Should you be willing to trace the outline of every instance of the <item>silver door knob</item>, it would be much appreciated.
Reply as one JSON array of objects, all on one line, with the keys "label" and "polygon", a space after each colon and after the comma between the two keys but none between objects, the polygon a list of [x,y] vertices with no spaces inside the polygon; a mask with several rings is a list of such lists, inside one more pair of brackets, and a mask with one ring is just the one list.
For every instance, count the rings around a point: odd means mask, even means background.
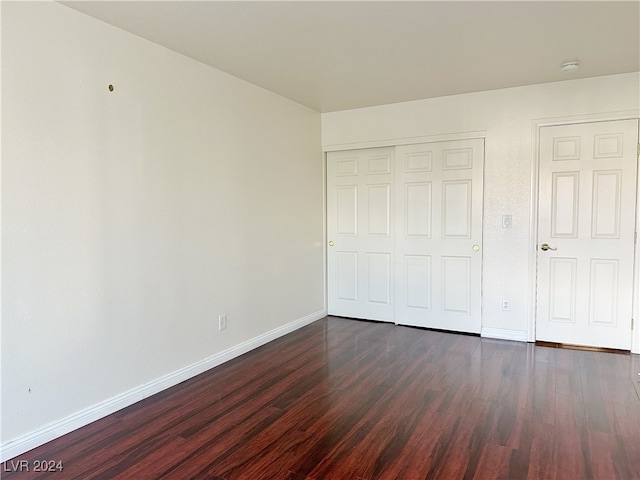
[{"label": "silver door knob", "polygon": [[540,245],[540,249],[544,251],[550,250],[555,251],[558,249],[555,247],[551,247],[548,243],[544,243]]}]

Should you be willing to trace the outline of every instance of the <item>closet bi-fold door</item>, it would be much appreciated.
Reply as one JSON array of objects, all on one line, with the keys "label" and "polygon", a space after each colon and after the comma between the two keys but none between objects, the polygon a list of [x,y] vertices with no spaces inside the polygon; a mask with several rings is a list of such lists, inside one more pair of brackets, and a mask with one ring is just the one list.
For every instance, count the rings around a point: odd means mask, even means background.
[{"label": "closet bi-fold door", "polygon": [[390,147],[327,153],[327,161],[328,307],[328,313],[334,315],[392,322],[394,317],[393,304],[392,209],[394,177],[394,148]]},{"label": "closet bi-fold door", "polygon": [[484,139],[473,139],[400,146],[396,147],[396,197],[394,237],[395,273],[395,323],[455,331],[479,333],[481,329],[481,283]]}]

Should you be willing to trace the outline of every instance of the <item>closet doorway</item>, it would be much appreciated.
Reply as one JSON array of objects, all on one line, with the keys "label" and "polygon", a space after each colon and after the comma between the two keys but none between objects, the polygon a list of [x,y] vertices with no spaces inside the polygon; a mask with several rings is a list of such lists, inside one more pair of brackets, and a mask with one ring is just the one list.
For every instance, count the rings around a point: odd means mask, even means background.
[{"label": "closet doorway", "polygon": [[472,139],[406,145],[391,147],[333,152],[327,153],[328,310],[328,314],[463,332],[480,333],[481,325],[482,229],[484,139]]}]

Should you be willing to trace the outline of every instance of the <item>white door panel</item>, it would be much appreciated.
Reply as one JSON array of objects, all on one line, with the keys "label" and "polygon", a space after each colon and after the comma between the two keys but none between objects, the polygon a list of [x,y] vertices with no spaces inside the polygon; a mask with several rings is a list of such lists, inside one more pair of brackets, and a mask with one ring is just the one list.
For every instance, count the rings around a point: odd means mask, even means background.
[{"label": "white door panel", "polygon": [[[638,125],[637,119],[540,128],[537,300],[536,340],[629,350],[631,343],[631,330],[637,161]],[[541,251],[541,245],[547,243],[551,249]]]},{"label": "white door panel", "polygon": [[482,215],[484,143],[481,139],[396,146],[396,186],[395,244],[396,266],[396,323],[464,332],[479,333],[481,328]]},{"label": "white door panel", "polygon": [[393,303],[392,211],[394,148],[376,148],[341,152],[331,152],[327,154],[327,185],[328,239],[330,243],[328,249],[328,314],[375,320],[393,321]]},{"label": "white door panel", "polygon": [[431,301],[432,297],[431,288],[432,275],[431,262],[431,256],[427,255],[405,255],[406,292],[407,298],[406,303],[407,307],[429,310],[431,309]]},{"label": "white door panel", "polygon": [[478,139],[328,153],[327,157],[328,261],[328,310],[330,314],[457,331],[479,333],[481,326],[482,175],[484,158],[484,140]]}]

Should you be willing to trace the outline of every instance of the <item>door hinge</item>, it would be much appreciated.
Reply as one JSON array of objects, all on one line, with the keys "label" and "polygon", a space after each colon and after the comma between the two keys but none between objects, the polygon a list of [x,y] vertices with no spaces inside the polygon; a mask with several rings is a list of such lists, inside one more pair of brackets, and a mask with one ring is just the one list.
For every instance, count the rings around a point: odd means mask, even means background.
[{"label": "door hinge", "polygon": [[634,330],[634,320],[632,317],[631,322],[631,330]]},{"label": "door hinge", "polygon": [[640,155],[640,142],[637,146],[637,155]]}]

